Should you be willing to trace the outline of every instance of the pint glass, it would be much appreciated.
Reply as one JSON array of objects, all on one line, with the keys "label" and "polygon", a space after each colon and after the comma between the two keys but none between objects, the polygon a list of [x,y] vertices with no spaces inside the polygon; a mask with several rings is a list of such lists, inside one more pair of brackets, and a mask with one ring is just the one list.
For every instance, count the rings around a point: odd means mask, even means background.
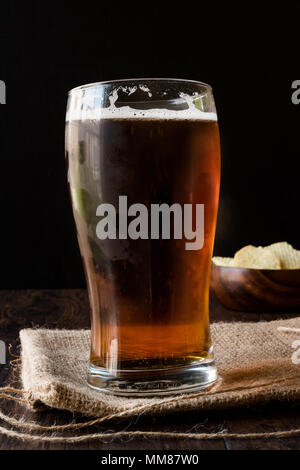
[{"label": "pint glass", "polygon": [[217,379],[209,328],[209,277],[217,214],[220,176],[220,148],[217,118],[211,86],[199,82],[173,79],[133,79],[90,84],[73,89],[69,94],[66,123],[66,152],[68,164],[68,178],[79,244],[85,270],[91,310],[91,347],[88,383],[92,388],[120,395],[137,396],[162,395],[194,391],[210,385]]}]

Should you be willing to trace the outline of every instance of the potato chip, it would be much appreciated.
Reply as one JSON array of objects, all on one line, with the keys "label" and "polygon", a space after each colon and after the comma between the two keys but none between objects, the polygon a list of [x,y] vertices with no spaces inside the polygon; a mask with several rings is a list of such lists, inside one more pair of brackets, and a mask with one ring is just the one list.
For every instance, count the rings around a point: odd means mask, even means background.
[{"label": "potato chip", "polygon": [[235,253],[234,257],[234,261],[233,265],[236,267],[246,268],[263,269],[280,269],[281,265],[279,257],[275,254],[267,247],[265,248],[261,247],[257,247],[250,245],[244,247]]},{"label": "potato chip", "polygon": [[233,266],[234,259],[229,257],[213,257],[212,259],[215,265],[228,267],[229,266]]},{"label": "potato chip", "polygon": [[266,247],[268,249],[276,256],[280,259],[282,269],[300,269],[300,251],[293,248],[289,243],[285,242],[278,242]]}]

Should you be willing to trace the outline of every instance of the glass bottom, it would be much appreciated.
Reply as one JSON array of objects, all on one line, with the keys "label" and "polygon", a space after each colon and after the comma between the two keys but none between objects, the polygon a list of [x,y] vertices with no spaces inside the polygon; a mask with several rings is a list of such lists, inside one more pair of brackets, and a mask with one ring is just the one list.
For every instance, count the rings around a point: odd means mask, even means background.
[{"label": "glass bottom", "polygon": [[123,370],[115,371],[114,376],[106,369],[90,364],[88,375],[88,385],[92,388],[103,392],[121,396],[125,396],[132,397],[136,396],[140,397],[147,396],[161,396],[186,393],[195,392],[211,386],[215,383],[218,377],[217,370],[213,359],[209,359],[198,363],[194,363],[188,366],[173,368],[149,370]]}]

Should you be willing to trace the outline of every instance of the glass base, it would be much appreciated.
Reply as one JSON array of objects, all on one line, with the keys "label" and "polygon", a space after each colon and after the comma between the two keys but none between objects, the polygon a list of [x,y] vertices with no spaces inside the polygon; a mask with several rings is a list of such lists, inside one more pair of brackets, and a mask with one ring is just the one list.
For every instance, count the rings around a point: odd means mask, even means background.
[{"label": "glass base", "polygon": [[194,363],[188,366],[155,370],[124,370],[116,371],[114,375],[105,369],[94,365],[90,364],[88,375],[88,385],[92,388],[104,392],[116,395],[132,397],[136,396],[140,397],[147,396],[161,396],[186,393],[195,392],[209,387],[215,383],[218,377],[217,371],[213,358],[199,363]]}]

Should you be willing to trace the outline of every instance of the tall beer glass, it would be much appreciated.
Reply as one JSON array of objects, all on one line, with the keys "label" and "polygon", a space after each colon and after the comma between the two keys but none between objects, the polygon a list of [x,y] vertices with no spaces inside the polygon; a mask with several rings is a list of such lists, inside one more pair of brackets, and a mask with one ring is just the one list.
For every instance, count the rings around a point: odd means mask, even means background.
[{"label": "tall beer glass", "polygon": [[88,382],[91,387],[115,394],[133,396],[161,395],[188,392],[211,385],[217,379],[209,328],[209,277],[217,214],[220,176],[220,148],[217,118],[211,86],[199,82],[173,79],[133,79],[90,84],[73,89],[69,94],[66,124],[66,151],[68,162],[68,177],[79,243],[85,270],[91,310],[91,351]]}]

